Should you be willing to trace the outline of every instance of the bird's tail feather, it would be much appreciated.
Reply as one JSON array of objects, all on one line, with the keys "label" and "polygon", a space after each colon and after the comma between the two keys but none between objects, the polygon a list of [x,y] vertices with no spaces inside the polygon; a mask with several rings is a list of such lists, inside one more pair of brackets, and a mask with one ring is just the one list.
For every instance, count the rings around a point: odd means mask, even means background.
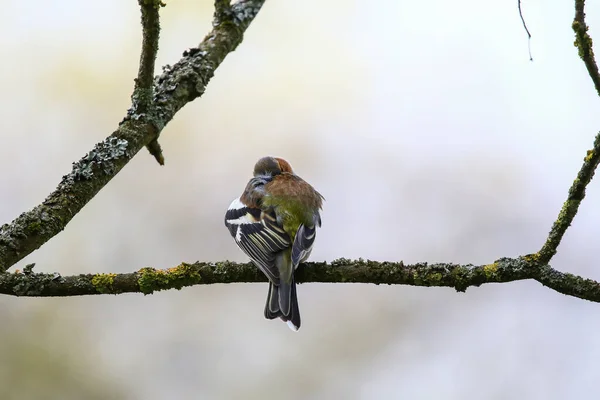
[{"label": "bird's tail feather", "polygon": [[265,314],[265,318],[270,319],[275,319],[281,315],[279,304],[279,293],[278,286],[273,284],[272,282],[269,282],[269,287],[268,294],[266,302],[264,314]]},{"label": "bird's tail feather", "polygon": [[280,282],[280,285],[276,285],[269,281],[269,290],[265,307],[265,317],[268,319],[280,318],[287,323],[292,330],[296,331],[300,328],[301,322],[297,297],[296,284],[292,276],[291,284]]}]

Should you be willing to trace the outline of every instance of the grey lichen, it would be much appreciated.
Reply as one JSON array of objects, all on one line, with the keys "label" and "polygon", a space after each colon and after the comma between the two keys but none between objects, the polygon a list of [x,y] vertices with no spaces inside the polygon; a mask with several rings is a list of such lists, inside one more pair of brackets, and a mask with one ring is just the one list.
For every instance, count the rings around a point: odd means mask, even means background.
[{"label": "grey lichen", "polygon": [[260,10],[263,3],[263,1],[255,1],[249,0],[245,1],[241,0],[232,5],[231,9],[232,19],[235,24],[239,26],[240,25],[252,21],[256,16]]},{"label": "grey lichen", "polygon": [[26,275],[29,275],[33,273],[33,269],[35,265],[35,263],[29,263],[31,264],[27,264],[23,269],[23,273]]},{"label": "grey lichen", "polygon": [[183,52],[183,59],[172,65],[164,65],[162,74],[154,79],[154,90],[152,99],[155,110],[150,110],[152,115],[146,116],[146,120],[156,126],[159,130],[172,119],[176,112],[180,110],[184,105],[203,94],[210,79],[214,76],[214,72],[229,53],[233,51],[242,40],[244,31],[255,17],[263,4],[265,0],[241,0],[230,6],[228,1],[221,1],[214,3],[217,8],[213,22],[214,28],[197,47],[191,48]]},{"label": "grey lichen", "polygon": [[[141,68],[151,74],[141,74],[137,77],[142,81],[136,91],[130,113],[126,115],[116,131],[104,141],[98,144],[82,158],[73,164],[71,172],[64,176],[56,189],[40,205],[16,218],[13,222],[0,228],[0,272],[4,271],[35,250],[64,229],[69,222],[122,167],[144,146],[156,141],[163,128],[181,108],[204,93],[209,80],[213,77],[215,70],[223,61],[243,40],[243,34],[263,4],[265,0],[239,0],[233,6],[226,0],[219,2],[222,10],[229,9],[229,15],[219,14],[224,17],[198,46],[198,50],[191,50],[178,62],[165,68],[163,74],[153,81],[154,68]],[[144,0],[142,5],[153,5],[153,10],[162,5],[158,0]],[[158,27],[144,24],[144,32]],[[151,104],[144,108],[141,104],[149,100]],[[150,151],[156,158],[161,153]],[[152,50],[141,54],[152,55]]]},{"label": "grey lichen", "polygon": [[113,175],[116,170],[112,161],[127,155],[128,141],[124,139],[112,136],[99,143],[79,161],[73,163],[72,173],[63,177],[63,183],[67,183],[72,181],[89,180],[94,175],[94,171],[100,169],[105,175]]},{"label": "grey lichen", "polygon": [[12,278],[13,285],[12,283],[13,293],[17,296],[22,296],[35,297],[43,295],[47,285],[51,284],[56,281],[61,282],[63,279],[61,275],[57,273],[51,274],[37,274],[28,272],[24,273],[17,271],[9,276]]},{"label": "grey lichen", "polygon": [[[149,123],[155,127],[157,132],[160,133],[166,124],[163,116],[157,111],[157,106],[159,97],[156,95],[154,87],[147,89],[140,88],[135,90],[132,96],[132,105],[128,110],[126,116],[121,123],[122,124],[126,121],[130,120]],[[177,86],[172,84],[171,91],[166,91],[169,95]],[[155,80],[155,85],[157,85],[157,80]],[[171,72],[169,68],[167,73]]]}]

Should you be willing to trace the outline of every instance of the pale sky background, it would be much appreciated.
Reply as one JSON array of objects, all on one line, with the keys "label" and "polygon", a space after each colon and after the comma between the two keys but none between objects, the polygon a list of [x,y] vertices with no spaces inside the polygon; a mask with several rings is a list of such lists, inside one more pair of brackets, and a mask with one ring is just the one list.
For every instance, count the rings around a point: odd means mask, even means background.
[{"label": "pale sky background", "polygon": [[[332,260],[340,257],[413,262],[486,263],[535,251],[541,246],[600,125],[600,100],[572,42],[573,2],[523,0],[523,11],[532,35],[533,62],[528,61],[527,40],[514,1],[457,1],[269,1],[245,35],[245,40],[217,71],[204,96],[184,108],[160,136],[167,164],[161,168],[144,150],[55,238],[15,267],[35,262],[37,270],[66,274],[133,271],[146,266],[168,268],[184,261],[245,260],[223,225],[223,215],[231,200],[242,192],[257,159],[268,154],[282,156],[327,198],[313,260]],[[298,287],[303,326],[297,335],[280,322],[262,318],[267,284],[199,286],[156,294],[39,299],[0,298],[0,399],[331,399],[545,399],[588,398],[597,394],[600,377],[600,305],[567,297],[529,281],[472,288],[462,295],[451,289],[396,286],[304,284]],[[137,1],[20,2],[0,0],[1,119],[3,144],[0,149],[0,224],[41,202],[80,157],[113,131],[127,110],[138,62],[141,34]],[[592,181],[587,196],[552,265],[559,269],[600,280],[597,256],[600,216],[600,181]],[[211,27],[212,2],[169,0],[162,11],[162,33],[157,68],[177,61],[184,50],[199,43]],[[600,3],[588,1],[587,13],[591,36],[600,42]]]}]

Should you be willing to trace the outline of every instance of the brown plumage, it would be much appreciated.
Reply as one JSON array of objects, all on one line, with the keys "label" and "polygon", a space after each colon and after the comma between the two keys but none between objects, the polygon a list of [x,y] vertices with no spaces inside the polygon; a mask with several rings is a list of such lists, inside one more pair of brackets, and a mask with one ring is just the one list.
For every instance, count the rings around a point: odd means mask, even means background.
[{"label": "brown plumage", "polygon": [[292,173],[282,173],[270,182],[265,185],[265,190],[270,196],[277,197],[283,197],[292,198],[301,203],[306,207],[313,209],[321,209],[323,197],[311,185],[298,176]]},{"label": "brown plumage", "polygon": [[290,164],[281,158],[271,157],[263,157],[255,164],[253,175],[239,199],[234,199],[225,216],[225,224],[238,245],[269,278],[269,292],[265,309],[265,316],[270,319],[279,318],[287,322],[295,330],[299,329],[301,321],[298,306],[294,273],[299,264],[309,258],[316,236],[316,228],[321,225],[320,210],[324,199],[312,186],[294,173]]}]

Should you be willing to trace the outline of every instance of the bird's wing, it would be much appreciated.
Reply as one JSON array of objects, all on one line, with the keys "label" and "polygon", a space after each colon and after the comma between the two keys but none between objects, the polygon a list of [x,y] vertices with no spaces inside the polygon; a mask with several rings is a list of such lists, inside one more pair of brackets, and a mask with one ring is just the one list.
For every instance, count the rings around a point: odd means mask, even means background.
[{"label": "bird's wing", "polygon": [[265,211],[258,208],[245,206],[239,199],[235,199],[232,203],[226,213],[225,220],[225,224],[238,245],[273,283],[279,284],[279,273],[275,263],[275,255],[279,252],[291,246],[291,241],[289,236],[278,223],[274,213]]},{"label": "bird's wing", "polygon": [[316,237],[316,226],[314,225],[311,227],[301,224],[295,236],[294,242],[292,248],[292,264],[294,269],[298,267],[299,263],[305,261],[309,256],[312,250],[313,245]]}]

